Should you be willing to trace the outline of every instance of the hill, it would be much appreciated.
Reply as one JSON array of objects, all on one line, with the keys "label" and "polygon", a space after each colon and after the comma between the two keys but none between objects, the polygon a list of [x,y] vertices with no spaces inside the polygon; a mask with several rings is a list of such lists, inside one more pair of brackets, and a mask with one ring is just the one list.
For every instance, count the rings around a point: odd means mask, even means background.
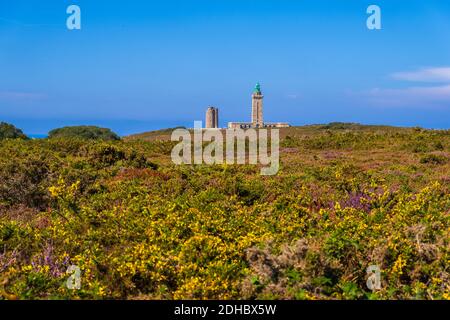
[{"label": "hill", "polygon": [[171,134],[173,130],[180,129],[185,129],[185,127],[177,127],[173,128],[170,128],[157,130],[141,133],[139,133],[131,135],[124,137],[124,139],[129,141],[134,140],[138,140],[153,141],[157,140],[162,141],[170,141]]},{"label": "hill", "polygon": [[94,126],[71,126],[67,127],[59,128],[49,131],[49,138],[77,138],[88,139],[111,140],[120,140],[120,138],[117,134],[106,128],[102,128]]},{"label": "hill", "polygon": [[22,130],[15,127],[14,125],[3,122],[0,122],[0,140],[5,139],[18,139],[16,138],[23,139],[27,139],[28,137],[24,134]]},{"label": "hill", "polygon": [[[395,132],[409,132],[421,129],[394,127],[390,126],[370,125],[365,125],[354,123],[343,123],[335,122],[335,123],[300,126],[295,126],[287,128],[280,128],[280,137],[285,138],[286,136],[293,137],[312,136],[319,135],[327,131],[342,132],[378,132],[382,133]],[[123,138],[129,141],[133,140],[156,141],[154,140],[165,141],[170,141],[171,134],[173,130],[178,128],[169,128],[158,130],[135,134]],[[185,127],[178,127],[183,128]]]},{"label": "hill", "polygon": [[[281,299],[449,299],[450,295],[448,266],[450,238],[450,131],[444,131],[349,124],[330,124],[283,129],[279,173],[273,176],[261,176],[257,165],[174,165],[170,156],[174,142],[166,141],[171,130],[155,132],[118,141],[85,140],[68,138],[36,140],[2,140],[0,147],[0,298],[15,299]],[[72,290],[65,288],[69,265],[79,266],[82,276],[82,290]],[[373,292],[366,286],[368,266],[374,266],[380,270],[381,288]]]}]

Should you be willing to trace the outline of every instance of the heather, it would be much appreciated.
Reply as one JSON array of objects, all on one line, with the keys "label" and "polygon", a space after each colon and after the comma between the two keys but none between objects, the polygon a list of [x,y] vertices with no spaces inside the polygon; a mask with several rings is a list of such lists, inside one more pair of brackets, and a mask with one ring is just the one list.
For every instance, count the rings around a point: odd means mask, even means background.
[{"label": "heather", "polygon": [[[257,165],[173,165],[170,159],[170,131],[138,135],[118,141],[89,140],[69,137],[35,140],[0,140],[0,297],[4,299],[345,299],[450,299],[449,253],[450,175],[450,131],[346,124],[331,124],[281,129],[280,172],[274,176],[261,176]],[[377,264],[381,270],[382,289],[372,292],[366,287],[366,268]],[[70,265],[78,265],[82,272],[80,291],[66,288],[67,270]]]}]

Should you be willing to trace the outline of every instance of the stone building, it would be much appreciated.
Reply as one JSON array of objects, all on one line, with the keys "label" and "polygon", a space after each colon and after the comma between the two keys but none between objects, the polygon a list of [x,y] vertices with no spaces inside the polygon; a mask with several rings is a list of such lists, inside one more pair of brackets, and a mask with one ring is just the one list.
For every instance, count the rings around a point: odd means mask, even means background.
[{"label": "stone building", "polygon": [[219,126],[219,109],[214,107],[208,107],[207,112],[206,110],[205,128],[218,128]]},{"label": "stone building", "polygon": [[252,97],[252,105],[251,122],[228,122],[228,128],[233,129],[242,128],[240,129],[251,128],[282,128],[291,126],[287,123],[281,122],[270,123],[264,122],[263,117],[263,96],[261,91],[261,87],[259,83],[257,83],[253,92]]}]

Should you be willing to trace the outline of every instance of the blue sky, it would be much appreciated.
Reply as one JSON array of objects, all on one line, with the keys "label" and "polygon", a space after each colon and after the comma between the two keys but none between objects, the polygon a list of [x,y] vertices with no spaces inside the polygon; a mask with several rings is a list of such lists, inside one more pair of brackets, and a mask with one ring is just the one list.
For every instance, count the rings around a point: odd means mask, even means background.
[{"label": "blue sky", "polygon": [[[341,0],[246,0],[82,1],[0,0],[0,121],[12,122],[31,134],[45,133],[58,125],[95,124],[110,127],[123,134],[179,125],[193,126],[193,120],[201,120],[208,105],[219,107],[221,126],[228,121],[247,121],[250,117],[250,95],[256,82],[260,82],[265,96],[265,121],[288,121],[296,125],[341,121],[450,129],[450,2],[446,0],[391,0],[387,1]],[[70,31],[66,27],[66,8],[71,4],[80,5],[82,29]],[[382,11],[382,30],[368,30],[366,8],[372,4],[378,4]]]}]

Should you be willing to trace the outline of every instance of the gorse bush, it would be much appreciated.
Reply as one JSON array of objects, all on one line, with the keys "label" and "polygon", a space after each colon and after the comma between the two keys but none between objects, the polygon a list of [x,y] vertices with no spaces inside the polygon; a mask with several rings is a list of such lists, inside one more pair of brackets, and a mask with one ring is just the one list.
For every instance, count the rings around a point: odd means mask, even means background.
[{"label": "gorse bush", "polygon": [[[448,271],[450,239],[450,162],[441,160],[448,157],[450,142],[448,133],[409,129],[398,130],[338,124],[324,128],[290,128],[282,132],[280,172],[275,176],[259,176],[259,167],[247,165],[175,165],[170,161],[171,141],[102,141],[73,138],[57,138],[42,140],[7,140],[0,142],[0,297],[4,299],[245,299],[450,299],[450,276]],[[375,264],[381,269],[381,289],[373,292],[366,287],[366,268]],[[69,265],[77,265],[81,270],[81,290],[71,290],[66,287]],[[410,141],[417,141],[418,134],[427,151],[413,152]],[[438,151],[434,149],[438,140],[441,144]]]}]

